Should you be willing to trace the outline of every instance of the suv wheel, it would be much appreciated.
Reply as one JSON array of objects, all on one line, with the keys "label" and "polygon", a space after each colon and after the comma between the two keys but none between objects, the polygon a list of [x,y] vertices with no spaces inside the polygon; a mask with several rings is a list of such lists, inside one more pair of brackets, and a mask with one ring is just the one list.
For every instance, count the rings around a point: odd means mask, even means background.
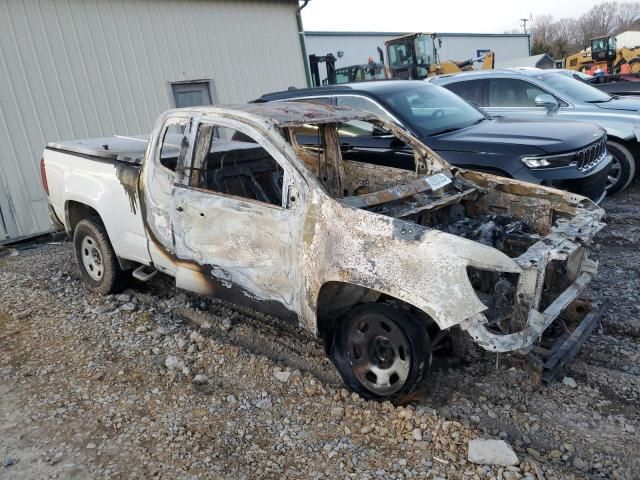
[{"label": "suv wheel", "polygon": [[420,383],[427,367],[431,353],[430,337],[423,325],[408,314],[389,305],[377,304],[363,304],[352,309],[339,322],[331,353],[333,361],[348,387],[365,398],[376,399],[389,399],[410,393]]},{"label": "suv wheel", "polygon": [[635,174],[635,162],[632,154],[628,148],[622,144],[614,141],[607,140],[607,148],[612,156],[612,165],[607,179],[606,190],[609,195],[617,193],[625,189],[631,182]]}]

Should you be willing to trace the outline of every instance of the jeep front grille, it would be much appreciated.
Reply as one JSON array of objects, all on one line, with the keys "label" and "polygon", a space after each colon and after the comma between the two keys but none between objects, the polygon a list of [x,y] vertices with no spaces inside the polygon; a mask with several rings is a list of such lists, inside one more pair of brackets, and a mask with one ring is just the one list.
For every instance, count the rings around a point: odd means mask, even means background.
[{"label": "jeep front grille", "polygon": [[604,159],[607,154],[606,143],[606,135],[600,138],[600,139],[575,153],[573,162],[570,164],[577,167],[580,171],[585,172],[589,171]]}]

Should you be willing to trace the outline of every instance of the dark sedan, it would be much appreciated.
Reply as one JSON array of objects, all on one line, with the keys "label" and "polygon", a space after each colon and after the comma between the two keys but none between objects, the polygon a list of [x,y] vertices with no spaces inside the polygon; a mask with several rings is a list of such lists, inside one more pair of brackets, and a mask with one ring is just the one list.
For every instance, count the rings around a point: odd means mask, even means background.
[{"label": "dark sedan", "polygon": [[[562,120],[552,121],[518,121],[492,118],[454,94],[441,87],[426,82],[393,80],[395,81],[377,81],[304,89],[296,89],[263,95],[257,102],[261,102],[303,99],[366,110],[397,124],[412,133],[453,165],[503,175],[530,182],[564,189],[599,200],[603,197],[610,161],[606,148],[605,131],[596,126]],[[407,168],[414,164],[402,155],[402,146],[393,144],[392,137],[382,132],[359,132],[344,128],[340,140],[343,147],[355,159],[360,155],[377,158],[377,163]],[[306,143],[315,141],[311,138],[298,139]]]}]

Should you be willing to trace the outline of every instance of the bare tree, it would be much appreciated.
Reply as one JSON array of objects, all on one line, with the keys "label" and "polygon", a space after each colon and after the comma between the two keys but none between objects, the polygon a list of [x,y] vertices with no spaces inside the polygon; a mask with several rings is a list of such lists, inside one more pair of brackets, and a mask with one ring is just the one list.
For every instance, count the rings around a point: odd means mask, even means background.
[{"label": "bare tree", "polygon": [[563,18],[556,22],[556,35],[553,47],[553,52],[554,58],[563,58],[571,54],[580,49],[580,41],[578,33],[578,24],[577,20],[570,18]]},{"label": "bare tree", "polygon": [[595,37],[614,34],[617,26],[617,20],[616,18],[619,6],[618,2],[606,2],[593,7],[579,18],[580,43],[587,47],[591,39]]},{"label": "bare tree", "polygon": [[532,54],[546,53],[556,58],[562,58],[589,46],[592,38],[620,33],[627,30],[640,29],[640,3],[634,2],[619,2],[613,1],[602,3],[593,7],[577,19],[565,18],[555,21],[551,15],[542,15],[534,18],[531,29],[532,41]]},{"label": "bare tree", "polygon": [[623,2],[619,4],[618,3],[616,19],[616,34],[627,30],[631,30],[638,27],[640,23],[640,3],[630,2]]},{"label": "bare tree", "polygon": [[556,40],[557,32],[557,28],[552,16],[550,15],[542,15],[534,18],[532,22],[531,32],[532,40],[532,54],[550,53]]}]

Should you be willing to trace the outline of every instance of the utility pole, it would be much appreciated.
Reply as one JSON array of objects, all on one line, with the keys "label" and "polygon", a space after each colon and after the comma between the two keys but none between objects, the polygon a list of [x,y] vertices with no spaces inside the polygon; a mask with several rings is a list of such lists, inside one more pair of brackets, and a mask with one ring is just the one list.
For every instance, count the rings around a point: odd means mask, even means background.
[{"label": "utility pole", "polygon": [[520,20],[522,23],[523,33],[527,34],[527,22],[530,20],[526,18],[521,18]]}]

